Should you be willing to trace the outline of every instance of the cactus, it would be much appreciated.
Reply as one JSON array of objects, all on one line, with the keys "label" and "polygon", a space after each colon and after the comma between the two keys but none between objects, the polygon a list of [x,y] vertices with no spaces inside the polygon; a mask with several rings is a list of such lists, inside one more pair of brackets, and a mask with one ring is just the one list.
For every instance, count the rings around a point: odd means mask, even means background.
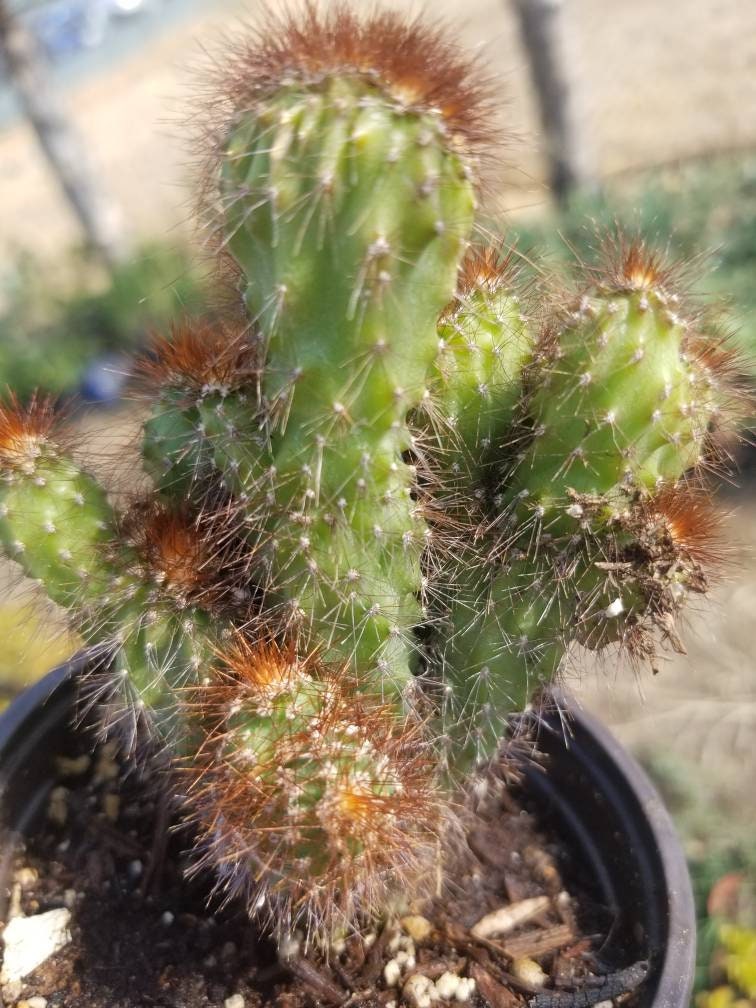
[{"label": "cactus", "polygon": [[414,888],[454,826],[455,790],[476,765],[493,757],[510,713],[521,710],[558,676],[572,642],[596,649],[612,643],[653,662],[658,639],[680,646],[673,620],[689,592],[704,592],[719,556],[716,523],[702,471],[717,457],[716,432],[738,403],[737,362],[708,324],[685,312],[662,260],[636,242],[604,253],[606,266],[553,306],[522,284],[504,247],[470,248],[482,168],[495,140],[487,85],[440,33],[383,13],[360,20],[342,5],[321,16],[308,3],[300,13],[274,18],[225,62],[208,151],[201,211],[221,255],[234,260],[242,309],[224,321],[178,320],[138,365],[151,404],[142,437],[143,464],[154,485],[148,493],[118,508],[73,458],[64,428],[47,400],[0,407],[0,544],[28,575],[40,581],[100,659],[81,685],[108,730],[119,727],[128,744],[170,770],[182,813],[195,829],[198,866],[213,866],[223,891],[242,895],[279,935],[302,924],[326,936],[384,910],[398,890]]},{"label": "cactus", "polygon": [[[591,276],[572,307],[547,320],[524,368],[514,377],[516,400],[506,438],[497,446],[493,481],[481,482],[476,527],[464,531],[442,575],[444,643],[432,660],[435,678],[444,682],[446,699],[445,732],[463,738],[469,758],[491,755],[503,728],[502,713],[523,705],[539,686],[552,682],[572,641],[596,649],[619,641],[635,656],[655,661],[654,629],[680,650],[673,620],[688,592],[705,592],[713,566],[703,538],[715,543],[719,526],[710,511],[700,471],[717,456],[715,428],[732,424],[740,402],[736,357],[708,322],[685,316],[673,284],[674,271],[640,243],[617,242],[603,250],[608,265],[598,277]],[[511,404],[514,390],[508,385],[502,397]]]}]

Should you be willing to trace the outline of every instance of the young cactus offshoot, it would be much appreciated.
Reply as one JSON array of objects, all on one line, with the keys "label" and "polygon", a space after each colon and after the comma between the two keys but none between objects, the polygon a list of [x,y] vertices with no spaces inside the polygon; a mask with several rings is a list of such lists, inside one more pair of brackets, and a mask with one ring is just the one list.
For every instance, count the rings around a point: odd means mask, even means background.
[{"label": "young cactus offshoot", "polygon": [[618,245],[563,303],[543,305],[499,249],[471,249],[481,167],[494,141],[489,93],[477,70],[437,31],[388,13],[360,19],[340,4],[322,15],[309,3],[299,13],[273,19],[223,61],[201,201],[215,247],[235,264],[240,304],[236,316],[222,323],[183,320],[139,365],[151,400],[141,448],[152,491],[121,510],[75,461],[51,405],[40,398],[24,408],[11,398],[0,410],[0,542],[5,553],[46,589],[101,660],[82,682],[85,699],[98,703],[105,729],[118,728],[142,757],[171,768],[183,815],[194,826],[198,865],[214,867],[221,889],[243,896],[279,935],[301,925],[328,935],[383,912],[399,891],[411,891],[452,832],[455,787],[495,753],[507,721],[558,675],[572,642],[596,649],[612,643],[651,660],[658,640],[679,645],[674,619],[689,594],[705,591],[720,550],[704,472],[719,455],[715,436],[739,400],[734,358],[722,341],[682,305],[670,272],[641,244]]},{"label": "young cactus offshoot", "polygon": [[717,432],[734,425],[742,405],[736,357],[709,323],[683,307],[670,270],[642,242],[605,245],[606,268],[588,276],[579,295],[547,317],[532,345],[530,358],[514,375],[501,396],[513,403],[507,434],[491,448],[483,444],[491,459],[486,479],[481,480],[472,528],[463,531],[458,546],[441,563],[440,620],[431,667],[446,689],[445,733],[464,740],[470,758],[493,753],[507,708],[523,706],[537,688],[552,682],[572,641],[594,649],[619,642],[634,656],[653,661],[658,638],[681,647],[673,623],[689,592],[706,592],[718,534],[703,474],[720,455]]}]

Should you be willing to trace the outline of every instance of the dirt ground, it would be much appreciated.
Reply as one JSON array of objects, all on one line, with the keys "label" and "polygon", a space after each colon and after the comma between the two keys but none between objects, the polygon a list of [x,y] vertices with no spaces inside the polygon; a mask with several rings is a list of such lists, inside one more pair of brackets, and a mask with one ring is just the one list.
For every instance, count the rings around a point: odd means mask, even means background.
[{"label": "dirt ground", "polygon": [[[602,173],[612,173],[697,154],[752,146],[756,140],[756,5],[749,0],[632,0],[570,0],[569,18],[575,85],[597,165]],[[240,19],[259,10],[260,0],[208,0],[202,14],[182,21],[106,72],[76,85],[64,97],[86,140],[105,187],[120,204],[130,232],[158,237],[187,227],[191,152],[182,141],[182,121],[191,105],[190,68],[203,60],[203,50],[217,51],[220,33],[238,34]],[[463,42],[478,49],[501,81],[502,119],[513,139],[502,167],[502,207],[535,208],[548,200],[538,149],[540,141],[525,60],[509,0],[436,0],[425,9],[458,25]],[[52,256],[77,239],[76,228],[47,173],[28,129],[19,122],[0,135],[0,252],[23,246]],[[416,1],[396,0],[393,6],[416,13],[422,6]],[[354,0],[367,8],[373,0]]]}]

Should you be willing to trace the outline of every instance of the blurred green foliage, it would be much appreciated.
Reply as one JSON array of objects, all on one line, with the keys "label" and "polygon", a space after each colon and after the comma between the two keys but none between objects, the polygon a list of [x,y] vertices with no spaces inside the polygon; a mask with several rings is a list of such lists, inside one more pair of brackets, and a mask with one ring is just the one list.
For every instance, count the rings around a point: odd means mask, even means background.
[{"label": "blurred green foliage", "polygon": [[639,234],[661,249],[668,249],[674,258],[688,265],[694,289],[721,295],[726,301],[734,334],[747,353],[752,370],[756,372],[756,153],[735,158],[695,163],[636,175],[631,179],[608,183],[601,195],[574,198],[568,210],[514,222],[508,235],[522,255],[537,262],[543,251],[552,263],[567,262],[576,256],[587,261],[595,260],[601,233],[618,226],[627,234]]},{"label": "blurred green foliage", "polygon": [[0,281],[0,388],[8,386],[23,398],[37,387],[57,395],[75,392],[89,362],[103,355],[133,350],[143,343],[146,335],[153,328],[164,329],[170,321],[190,313],[202,312],[207,303],[209,282],[187,249],[154,243],[141,246],[110,275],[99,272],[83,254],[71,253],[58,279],[50,280],[48,269],[26,253],[19,256],[12,271]]}]

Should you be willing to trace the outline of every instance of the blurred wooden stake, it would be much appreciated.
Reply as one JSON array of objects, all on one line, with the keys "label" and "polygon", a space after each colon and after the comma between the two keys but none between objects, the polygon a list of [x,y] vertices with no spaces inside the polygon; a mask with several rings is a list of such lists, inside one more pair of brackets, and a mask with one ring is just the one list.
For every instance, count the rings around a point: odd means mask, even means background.
[{"label": "blurred wooden stake", "polygon": [[12,13],[6,0],[0,0],[0,54],[4,71],[17,95],[23,111],[35,134],[52,171],[85,234],[87,243],[109,269],[123,257],[126,250],[117,206],[105,196],[91,168],[81,139],[64,112],[49,78],[45,58],[36,39],[20,18]]},{"label": "blurred wooden stake", "polygon": [[528,56],[532,80],[537,98],[549,165],[550,183],[557,201],[563,205],[574,190],[595,191],[598,186],[590,145],[585,136],[583,116],[576,95],[574,66],[575,56],[572,52],[567,29],[567,3],[563,0],[513,0],[523,42]]}]

